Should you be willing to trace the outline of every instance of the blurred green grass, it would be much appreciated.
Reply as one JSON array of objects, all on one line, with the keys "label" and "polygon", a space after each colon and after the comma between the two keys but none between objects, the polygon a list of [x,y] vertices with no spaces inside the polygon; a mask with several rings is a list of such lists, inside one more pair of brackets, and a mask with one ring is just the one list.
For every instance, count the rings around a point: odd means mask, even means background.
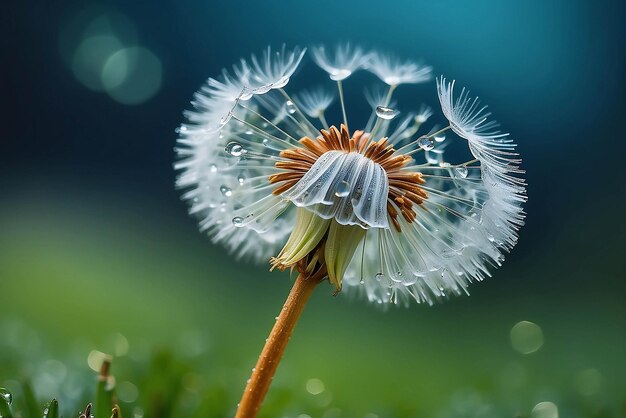
[{"label": "blurred green grass", "polygon": [[[30,375],[41,396],[65,400],[77,411],[87,399],[86,390],[73,398],[38,379],[52,359],[68,366],[63,379],[94,383],[86,360],[92,349],[115,355],[120,333],[128,343],[128,351],[113,361],[114,374],[123,382],[131,382],[142,393],[153,393],[155,386],[182,399],[175,416],[197,416],[193,412],[226,416],[232,412],[266,336],[290,286],[289,275],[268,273],[266,268],[238,262],[196,232],[194,222],[185,215],[183,206],[163,207],[148,198],[72,189],[66,193],[24,192],[5,202],[0,210],[0,298],[3,341],[0,346],[0,386],[7,380],[12,386],[24,374]],[[625,389],[623,296],[592,287],[561,289],[550,284],[550,277],[559,271],[549,264],[562,253],[539,245],[526,258],[511,258],[492,280],[471,286],[472,297],[455,298],[434,307],[421,306],[384,312],[361,301],[350,301],[342,295],[332,298],[330,287],[317,290],[296,329],[269,394],[262,416],[315,416],[442,417],[500,417],[529,416],[536,403],[554,401],[563,417],[616,417],[625,410]],[[536,353],[524,355],[514,351],[509,340],[510,328],[522,319],[540,324],[546,341]],[[148,412],[155,400],[143,395],[126,406]],[[323,381],[324,391],[316,396],[305,389],[311,378]]]}]

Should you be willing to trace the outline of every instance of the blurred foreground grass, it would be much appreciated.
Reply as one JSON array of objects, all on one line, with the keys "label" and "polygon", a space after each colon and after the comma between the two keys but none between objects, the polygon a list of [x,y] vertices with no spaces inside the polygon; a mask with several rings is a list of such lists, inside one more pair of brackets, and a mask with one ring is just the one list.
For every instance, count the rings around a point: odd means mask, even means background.
[{"label": "blurred foreground grass", "polygon": [[[100,187],[94,195],[74,190],[63,193],[23,193],[0,207],[0,336],[0,385],[13,393],[13,409],[23,417],[31,416],[21,381],[30,380],[40,409],[56,397],[62,416],[75,416],[96,398],[97,371],[104,353],[112,355],[116,394],[123,417],[214,417],[232,416],[252,366],[290,285],[288,277],[235,261],[199,234],[181,206],[162,206],[160,201],[104,193]],[[486,285],[474,284],[471,297],[456,298],[431,308],[423,306],[381,312],[363,302],[330,297],[331,290],[320,287],[305,310],[263,408],[261,417],[410,417],[555,418],[551,405],[556,405],[559,417],[594,418],[625,416],[626,389],[623,293],[594,285],[576,263],[595,256],[585,247],[578,253],[566,249],[566,242],[576,247],[576,235],[593,226],[565,220],[562,229],[551,233],[562,245],[549,249],[546,242],[534,242],[530,251],[522,246]],[[607,283],[622,283],[619,272],[606,263],[598,265],[597,274]],[[542,335],[538,344],[532,327],[524,327],[524,320],[539,324]],[[564,289],[554,277],[564,273],[573,284]],[[522,333],[513,339],[512,331],[519,324]]]}]

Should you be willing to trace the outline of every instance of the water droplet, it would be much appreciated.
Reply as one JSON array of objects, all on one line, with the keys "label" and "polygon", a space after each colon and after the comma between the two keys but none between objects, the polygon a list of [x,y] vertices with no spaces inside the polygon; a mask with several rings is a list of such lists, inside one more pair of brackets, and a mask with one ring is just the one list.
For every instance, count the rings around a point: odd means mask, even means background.
[{"label": "water droplet", "polygon": [[296,107],[294,103],[290,100],[287,100],[285,105],[286,109],[289,114],[294,114],[296,111]]},{"label": "water droplet", "polygon": [[[224,185],[223,184],[220,188],[220,191],[224,196],[229,197],[232,195],[232,189]],[[224,205],[225,207],[225,203],[224,201]]]},{"label": "water droplet", "polygon": [[379,281],[383,280],[385,276],[382,272],[377,272],[379,273],[376,273],[375,278],[378,282]]},{"label": "water droplet", "polygon": [[347,197],[350,191],[350,184],[346,181],[341,181],[337,186],[335,193],[335,196],[340,197]]},{"label": "water droplet", "polygon": [[433,149],[434,148],[434,144],[433,140],[425,136],[421,136],[423,137],[418,138],[417,143],[419,147],[427,151],[429,151]]},{"label": "water droplet", "polygon": [[233,156],[237,157],[242,155],[245,151],[243,147],[240,143],[235,141],[231,141],[226,145],[225,150],[227,153]]},{"label": "water droplet", "polygon": [[243,185],[245,181],[245,177],[243,175],[239,175],[237,179],[239,184],[239,185]]},{"label": "water droplet", "polygon": [[265,137],[262,141],[262,143],[264,146],[268,146],[269,142],[270,141],[266,138]]},{"label": "water droplet", "polygon": [[12,395],[8,390],[4,388],[0,388],[0,396],[2,396],[6,402],[10,405],[12,404]]},{"label": "water droplet", "polygon": [[232,224],[236,227],[242,227],[243,225],[243,218],[239,217],[234,217],[232,220]]},{"label": "water droplet", "polygon": [[440,143],[444,141],[445,139],[445,135],[438,135],[440,136],[435,136],[434,139],[436,142]]},{"label": "water droplet", "polygon": [[215,164],[211,164],[210,167],[210,172],[213,173],[217,172],[218,170],[217,166]]},{"label": "water droplet", "polygon": [[439,166],[442,168],[449,168],[451,166],[450,163],[442,161],[442,162],[439,163]]},{"label": "water droplet", "polygon": [[375,111],[377,116],[382,119],[386,120],[390,120],[394,118],[397,114],[397,113],[394,109],[387,107],[381,106],[377,106]]},{"label": "water droplet", "polygon": [[468,170],[466,166],[462,165],[460,166],[455,167],[455,170],[458,177],[462,178],[466,178],[468,174]]}]

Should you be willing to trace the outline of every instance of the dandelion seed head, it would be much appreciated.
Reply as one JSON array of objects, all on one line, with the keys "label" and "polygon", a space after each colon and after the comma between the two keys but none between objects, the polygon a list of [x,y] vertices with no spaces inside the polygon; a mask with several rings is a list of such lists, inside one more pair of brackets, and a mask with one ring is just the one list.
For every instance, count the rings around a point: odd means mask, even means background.
[{"label": "dandelion seed head", "polygon": [[[524,220],[525,185],[513,142],[496,127],[483,106],[464,89],[456,96],[453,84],[440,77],[436,83],[443,115],[448,121],[442,128],[428,125],[434,111],[425,104],[413,111],[399,110],[391,94],[398,85],[424,82],[431,78],[432,68],[343,45],[330,54],[324,47],[313,48],[313,60],[336,81],[342,81],[355,71],[364,67],[383,81],[383,87],[367,90],[366,97],[372,110],[366,126],[348,127],[349,112],[330,112],[335,96],[329,88],[309,90],[290,96],[289,83],[303,59],[305,49],[271,48],[240,62],[216,78],[212,78],[193,96],[193,110],[185,112],[186,122],[180,126],[175,167],[178,173],[177,184],[202,230],[236,256],[264,262],[271,258],[272,268],[293,269],[330,280],[336,291],[361,297],[381,305],[407,305],[411,300],[429,303],[453,295],[467,293],[469,283],[487,278],[517,241],[517,232]],[[454,140],[466,145],[469,161],[451,161],[445,157],[445,147]],[[347,109],[340,89],[340,109]]]}]

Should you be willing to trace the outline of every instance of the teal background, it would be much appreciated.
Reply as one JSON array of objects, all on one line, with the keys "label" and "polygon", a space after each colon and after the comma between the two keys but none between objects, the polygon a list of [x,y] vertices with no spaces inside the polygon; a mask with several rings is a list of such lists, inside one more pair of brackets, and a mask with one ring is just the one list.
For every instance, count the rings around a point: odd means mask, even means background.
[{"label": "teal background", "polygon": [[[258,2],[184,2],[117,1],[104,4],[32,1],[9,4],[3,14],[1,43],[5,58],[1,77],[3,132],[0,174],[0,329],[6,337],[0,347],[0,387],[46,359],[83,358],[68,373],[83,374],[90,349],[112,352],[111,336],[119,332],[126,336],[139,364],[161,346],[178,353],[191,334],[200,351],[186,358],[202,381],[199,392],[189,392],[190,406],[208,386],[223,388],[212,411],[232,410],[290,285],[288,275],[267,272],[267,267],[239,263],[200,234],[173,184],[174,132],[191,97],[207,77],[268,45],[332,45],[343,40],[423,61],[477,93],[518,141],[528,179],[527,225],[522,229],[519,244],[492,278],[470,287],[471,296],[454,298],[432,307],[420,306],[383,312],[363,302],[331,297],[331,288],[319,287],[307,308],[278,372],[267,403],[282,415],[376,416],[528,416],[539,401],[555,402],[562,417],[618,417],[626,413],[626,331],[624,150],[624,8],[620,2],[545,1]],[[163,79],[155,96],[139,105],[126,106],[80,85],[65,61],[64,32],[84,9],[121,13],[132,23],[137,41],[152,51],[162,62]],[[510,346],[509,330],[522,319],[538,323],[544,332],[544,344],[538,352],[522,356]],[[321,378],[332,400],[307,393],[304,385],[311,378]],[[418,102],[437,104],[433,82],[416,90]],[[117,372],[131,380],[144,374],[122,357]],[[581,373],[592,368],[601,375],[589,391]],[[301,86],[320,81],[304,73],[293,80]]]}]

